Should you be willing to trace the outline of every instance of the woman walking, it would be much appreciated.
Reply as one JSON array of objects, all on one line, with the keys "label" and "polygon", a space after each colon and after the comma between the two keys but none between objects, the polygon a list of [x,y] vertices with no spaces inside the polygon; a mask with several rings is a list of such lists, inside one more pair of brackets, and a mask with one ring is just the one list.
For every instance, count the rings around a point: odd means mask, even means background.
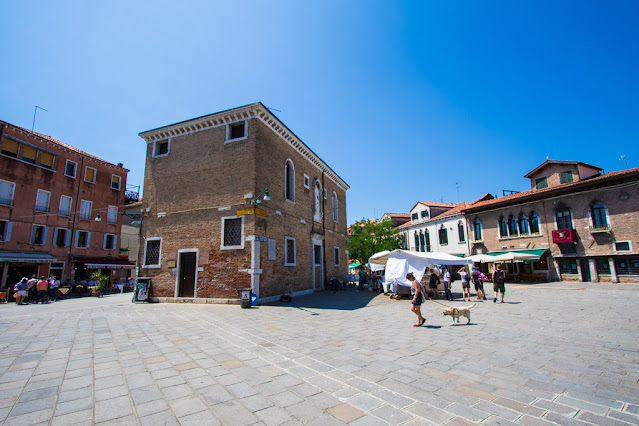
[{"label": "woman walking", "polygon": [[422,317],[421,312],[421,305],[425,297],[424,294],[425,292],[422,287],[421,283],[416,280],[413,274],[409,272],[406,276],[406,279],[410,281],[414,291],[411,307],[411,311],[417,315],[417,323],[412,326],[417,327],[422,326],[426,320]]}]

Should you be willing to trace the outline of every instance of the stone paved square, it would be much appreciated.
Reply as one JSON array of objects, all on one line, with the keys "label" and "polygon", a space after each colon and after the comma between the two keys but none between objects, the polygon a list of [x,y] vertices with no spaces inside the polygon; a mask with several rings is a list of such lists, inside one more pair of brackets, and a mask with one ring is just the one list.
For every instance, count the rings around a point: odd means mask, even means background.
[{"label": "stone paved square", "polygon": [[443,305],[468,306],[467,302],[428,301],[421,307],[427,319],[425,327],[411,327],[415,320],[408,301],[396,301],[380,294],[350,290],[316,293],[291,301],[245,309],[232,305],[192,304],[132,304],[130,294],[68,300],[53,304],[32,306],[0,305],[0,423],[7,424],[253,424],[405,424],[639,424],[639,326],[634,309],[639,304],[639,284],[546,283],[530,285],[507,285],[506,304],[481,301],[472,309],[472,324],[453,325],[442,313]]}]

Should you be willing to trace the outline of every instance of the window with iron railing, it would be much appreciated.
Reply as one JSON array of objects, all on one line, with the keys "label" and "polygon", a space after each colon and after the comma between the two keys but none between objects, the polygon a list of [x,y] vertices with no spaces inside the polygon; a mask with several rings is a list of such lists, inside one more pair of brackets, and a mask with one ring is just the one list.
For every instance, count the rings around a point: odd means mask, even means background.
[{"label": "window with iron railing", "polygon": [[37,195],[35,207],[35,212],[47,213],[49,212],[50,192],[41,190],[38,190]]}]

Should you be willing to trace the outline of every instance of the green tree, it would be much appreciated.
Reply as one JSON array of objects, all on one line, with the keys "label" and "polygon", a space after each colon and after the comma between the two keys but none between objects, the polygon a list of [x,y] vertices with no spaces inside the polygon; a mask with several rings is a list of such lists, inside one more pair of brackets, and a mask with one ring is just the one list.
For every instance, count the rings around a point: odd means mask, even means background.
[{"label": "green tree", "polygon": [[386,250],[390,251],[401,248],[403,244],[403,239],[401,235],[397,233],[393,227],[393,223],[391,219],[387,218],[381,222],[363,220],[357,222],[351,226],[353,234],[348,243],[349,255],[351,259],[363,263],[367,263],[368,259],[375,253]]}]

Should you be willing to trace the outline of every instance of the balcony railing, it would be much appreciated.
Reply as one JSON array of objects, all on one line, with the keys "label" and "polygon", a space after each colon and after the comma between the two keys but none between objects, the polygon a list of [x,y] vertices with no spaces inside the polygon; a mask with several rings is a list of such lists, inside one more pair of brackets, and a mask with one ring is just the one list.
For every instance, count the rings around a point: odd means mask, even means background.
[{"label": "balcony railing", "polygon": [[79,218],[82,220],[91,220],[91,213],[89,212],[80,212]]},{"label": "balcony railing", "polygon": [[603,227],[594,228],[590,228],[590,232],[593,233],[610,233],[610,231],[611,231],[609,226],[601,226]]},{"label": "balcony railing", "polygon": [[564,229],[562,230],[556,230],[552,231],[552,238],[554,244],[571,244],[577,242],[577,232],[573,229]]},{"label": "balcony railing", "polygon": [[0,198],[0,205],[11,206],[13,206],[13,198]]},{"label": "balcony railing", "polygon": [[35,206],[35,210],[36,212],[47,213],[49,212],[49,205],[47,204],[36,204]]},{"label": "balcony railing", "polygon": [[59,216],[68,217],[70,217],[70,210],[68,209],[62,209],[60,210],[59,211]]}]

